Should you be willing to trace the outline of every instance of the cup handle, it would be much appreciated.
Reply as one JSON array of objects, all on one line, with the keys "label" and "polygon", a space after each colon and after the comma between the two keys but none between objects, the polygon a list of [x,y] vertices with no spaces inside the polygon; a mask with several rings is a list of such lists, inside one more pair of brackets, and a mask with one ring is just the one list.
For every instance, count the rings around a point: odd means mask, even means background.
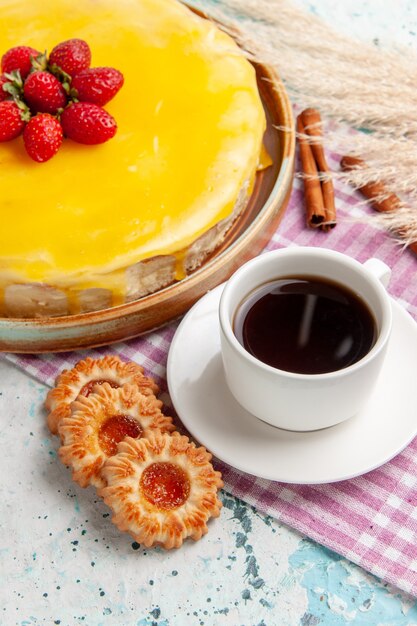
[{"label": "cup handle", "polygon": [[387,289],[390,280],[391,274],[391,268],[382,261],[375,258],[371,258],[363,263],[364,267],[374,275],[382,284]]}]

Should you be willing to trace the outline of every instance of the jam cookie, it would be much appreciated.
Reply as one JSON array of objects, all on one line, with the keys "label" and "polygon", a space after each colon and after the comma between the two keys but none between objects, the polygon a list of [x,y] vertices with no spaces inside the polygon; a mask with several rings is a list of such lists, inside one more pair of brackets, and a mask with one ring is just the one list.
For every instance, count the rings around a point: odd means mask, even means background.
[{"label": "jam cookie", "polygon": [[58,452],[62,462],[73,470],[72,478],[82,487],[90,486],[103,487],[105,483],[100,473],[101,468],[106,460],[117,452],[117,444],[127,436],[135,438],[148,437],[156,429],[163,432],[171,432],[175,428],[170,417],[163,415],[160,409],[163,404],[152,395],[144,396],[136,386],[127,384],[115,389],[107,382],[103,382],[101,386],[96,386],[94,392],[87,396],[80,395],[72,406],[72,414],[59,420],[58,429],[62,443]]},{"label": "jam cookie", "polygon": [[155,432],[150,433],[147,438],[139,439],[126,438],[118,447],[118,453],[107,460],[100,472],[108,485],[97,492],[114,513],[112,521],[122,531],[127,531],[138,542],[148,547],[159,545],[167,549],[180,547],[187,537],[197,540],[207,532],[207,522],[210,517],[216,517],[220,514],[221,503],[217,496],[217,490],[223,486],[220,472],[214,470],[210,461],[212,456],[204,447],[197,447],[186,437],[175,431],[172,435]]},{"label": "jam cookie", "polygon": [[135,385],[143,395],[149,396],[158,393],[159,389],[156,383],[150,378],[144,375],[144,369],[139,365],[132,362],[122,362],[117,356],[106,356],[97,360],[89,358],[80,361],[70,370],[65,370],[57,377],[55,388],[49,391],[45,403],[46,408],[49,412],[47,419],[48,427],[53,434],[57,434],[60,420],[71,415],[71,404],[80,396],[88,397],[95,386],[107,383],[115,389],[127,384]]}]

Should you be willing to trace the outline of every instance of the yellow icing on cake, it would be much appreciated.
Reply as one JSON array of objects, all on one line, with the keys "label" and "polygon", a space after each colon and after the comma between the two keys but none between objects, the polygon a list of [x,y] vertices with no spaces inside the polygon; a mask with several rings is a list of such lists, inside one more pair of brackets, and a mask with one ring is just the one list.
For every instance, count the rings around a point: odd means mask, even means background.
[{"label": "yellow icing on cake", "polygon": [[83,146],[66,139],[58,154],[49,163],[37,164],[26,155],[21,138],[0,145],[0,287],[11,281],[41,282],[60,287],[78,287],[105,286],[117,292],[123,290],[123,269],[139,260],[161,254],[171,254],[187,247],[201,234],[231,213],[243,184],[252,178],[258,165],[265,120],[257,89],[254,69],[244,58],[233,41],[209,22],[194,15],[187,8],[171,0],[64,0],[0,0],[1,55],[11,46],[26,45],[49,51],[59,42],[74,37],[86,39],[92,51],[92,66],[113,66],[123,72],[126,81],[118,96],[104,107],[116,118],[119,127],[115,138],[99,146]]}]

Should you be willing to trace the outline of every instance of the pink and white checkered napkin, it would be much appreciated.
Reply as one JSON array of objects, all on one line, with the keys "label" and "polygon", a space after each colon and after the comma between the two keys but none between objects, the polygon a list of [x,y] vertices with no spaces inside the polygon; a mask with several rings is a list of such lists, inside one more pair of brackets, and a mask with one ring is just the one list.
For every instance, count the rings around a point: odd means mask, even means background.
[{"label": "pink and white checkered napkin", "polygon": [[[223,472],[227,490],[253,505],[259,510],[276,518],[351,560],[377,576],[410,593],[417,594],[417,438],[398,456],[382,467],[358,478],[328,485],[308,486],[288,485],[249,476],[221,463],[217,464]],[[355,218],[370,214],[369,208],[357,208],[358,195],[336,182],[336,199],[338,214],[338,226],[328,233],[306,229],[301,184],[297,181],[283,221],[268,245],[268,249],[297,245],[321,246],[341,251],[361,261],[373,256],[383,260],[394,270],[389,292],[417,319],[417,257],[397,245],[389,235],[368,221],[360,221]],[[89,355],[96,358],[105,353],[118,354],[122,359],[138,361],[160,384],[166,404],[170,404],[166,391],[165,369],[168,350],[177,326],[177,321],[160,330],[128,342],[88,351],[39,356],[5,355],[7,359],[48,385],[53,385],[55,377],[62,369],[71,367],[80,359]],[[339,157],[331,153],[328,160],[333,169],[338,169]]]}]

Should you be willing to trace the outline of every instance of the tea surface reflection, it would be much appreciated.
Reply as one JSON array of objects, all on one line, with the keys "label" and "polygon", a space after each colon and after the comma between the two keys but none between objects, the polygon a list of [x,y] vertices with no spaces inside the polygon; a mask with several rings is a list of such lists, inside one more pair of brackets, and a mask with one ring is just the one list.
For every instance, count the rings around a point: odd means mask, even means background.
[{"label": "tea surface reflection", "polygon": [[358,361],[370,351],[377,338],[376,324],[373,315],[364,301],[351,291],[339,283],[315,277],[296,276],[282,278],[266,283],[253,292],[239,307],[234,320],[234,331],[237,338],[247,351],[261,361],[275,368],[290,372],[306,374],[318,374],[340,370]]}]

